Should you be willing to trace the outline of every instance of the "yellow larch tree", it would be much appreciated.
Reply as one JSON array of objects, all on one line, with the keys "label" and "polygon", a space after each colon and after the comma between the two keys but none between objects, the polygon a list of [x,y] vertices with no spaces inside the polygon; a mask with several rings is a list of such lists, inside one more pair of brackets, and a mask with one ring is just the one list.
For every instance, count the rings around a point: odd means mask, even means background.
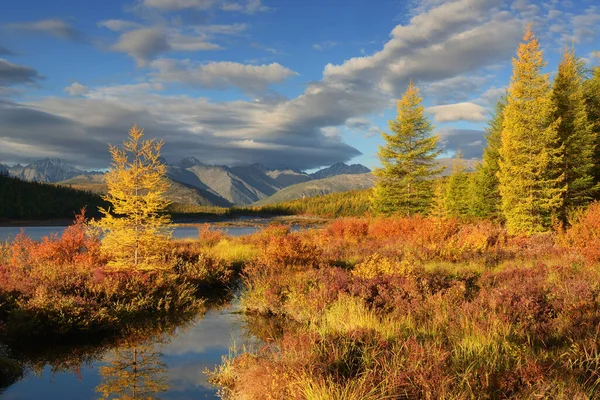
[{"label": "yellow larch tree", "polygon": [[124,141],[122,148],[110,145],[110,152],[113,161],[110,169],[106,176],[108,192],[104,199],[112,205],[108,209],[99,208],[103,217],[93,224],[102,230],[102,250],[109,258],[108,266],[117,269],[153,270],[161,268],[171,235],[169,227],[170,217],[164,213],[169,202],[165,197],[169,184],[165,177],[166,167],[160,158],[160,152],[163,142],[155,139],[142,140],[143,130],[135,126],[130,129],[128,140]]}]

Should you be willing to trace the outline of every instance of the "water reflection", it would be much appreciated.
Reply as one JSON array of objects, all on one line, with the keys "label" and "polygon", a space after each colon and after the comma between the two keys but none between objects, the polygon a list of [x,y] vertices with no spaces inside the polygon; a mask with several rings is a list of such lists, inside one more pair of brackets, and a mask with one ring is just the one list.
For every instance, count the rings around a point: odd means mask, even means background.
[{"label": "water reflection", "polygon": [[232,343],[252,345],[257,341],[248,332],[244,316],[236,313],[236,302],[218,306],[212,306],[202,315],[177,317],[169,321],[147,321],[144,326],[125,328],[126,333],[117,337],[100,339],[78,338],[81,343],[61,346],[49,344],[45,346],[31,346],[27,344],[13,345],[9,351],[11,357],[19,361],[26,369],[25,377],[2,393],[2,398],[11,400],[34,399],[161,399],[216,398],[216,388],[207,382],[207,376],[202,372],[206,369],[212,369],[221,362],[222,356],[227,354]]},{"label": "water reflection", "polygon": [[158,342],[134,346],[115,349],[108,358],[107,363],[99,368],[102,381],[96,388],[96,392],[100,393],[103,400],[114,398],[126,400],[131,399],[155,399],[159,393],[166,392],[169,387],[167,383],[167,365],[162,359],[162,355]]}]

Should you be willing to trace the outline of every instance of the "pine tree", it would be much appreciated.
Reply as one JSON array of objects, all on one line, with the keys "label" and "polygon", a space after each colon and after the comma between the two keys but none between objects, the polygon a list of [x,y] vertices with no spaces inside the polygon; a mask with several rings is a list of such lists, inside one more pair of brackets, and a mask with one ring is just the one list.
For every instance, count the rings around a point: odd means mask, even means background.
[{"label": "pine tree", "polygon": [[470,177],[471,187],[470,194],[472,199],[471,208],[471,215],[483,218],[497,218],[501,215],[500,204],[501,206],[500,198],[498,177],[501,140],[501,134],[503,129],[504,111],[507,100],[505,95],[497,103],[491,119],[486,128],[486,146],[484,150],[481,164],[479,164],[475,173]]},{"label": "pine tree", "polygon": [[[593,158],[594,164],[593,172],[594,184],[600,184],[600,66],[595,66],[591,71],[591,77],[584,82],[584,89],[586,100],[586,108],[588,116],[588,120],[592,123],[592,131],[596,138],[595,150]],[[600,192],[597,192],[595,197],[596,199],[600,198]]]},{"label": "pine tree", "polygon": [[446,210],[449,216],[454,217],[465,217],[469,215],[468,180],[469,180],[464,163],[462,152],[458,150],[453,161],[452,169],[452,173],[449,178],[446,187]]},{"label": "pine tree", "polygon": [[552,97],[554,108],[554,120],[558,121],[558,134],[563,153],[562,166],[567,187],[564,197],[564,203],[559,215],[564,222],[569,209],[584,205],[591,201],[596,190],[593,177],[596,136],[593,130],[593,124],[589,123],[585,102],[585,98],[581,73],[583,66],[582,61],[576,57],[574,50],[565,50],[555,78],[552,93]]},{"label": "pine tree", "polygon": [[168,228],[169,218],[163,213],[168,204],[164,197],[169,185],[165,178],[166,167],[160,159],[160,152],[163,142],[154,139],[141,141],[143,130],[134,126],[129,132],[129,139],[123,143],[123,150],[115,146],[110,146],[113,163],[106,177],[109,193],[103,198],[113,206],[109,209],[99,208],[103,218],[94,224],[103,231],[102,249],[110,258],[109,266],[118,269],[158,269],[164,252],[168,247],[170,232]]},{"label": "pine tree", "polygon": [[504,112],[504,122],[501,137],[499,168],[499,189],[502,199],[502,209],[509,233],[531,233],[543,231],[550,227],[553,215],[562,207],[565,187],[560,169],[563,159],[557,130],[558,123],[551,120],[555,111],[551,98],[551,91],[548,75],[541,72],[545,64],[538,40],[528,26],[513,63],[513,74],[509,88],[507,102]]},{"label": "pine tree", "polygon": [[386,146],[380,146],[378,154],[383,168],[373,171],[377,179],[371,200],[373,212],[388,214],[396,212],[403,214],[425,213],[430,205],[432,194],[432,177],[443,170],[436,165],[435,158],[441,153],[437,148],[438,136],[431,136],[433,126],[424,115],[424,110],[418,88],[411,81],[406,92],[397,104],[397,118],[388,122],[391,134],[381,133],[386,142]]}]

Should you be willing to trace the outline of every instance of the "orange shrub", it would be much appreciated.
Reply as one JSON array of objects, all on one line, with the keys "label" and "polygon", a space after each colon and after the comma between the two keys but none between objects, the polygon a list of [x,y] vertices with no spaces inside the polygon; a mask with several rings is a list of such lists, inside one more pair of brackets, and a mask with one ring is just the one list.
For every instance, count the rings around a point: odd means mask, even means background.
[{"label": "orange shrub", "polygon": [[217,228],[218,229],[211,229],[209,224],[205,223],[198,229],[199,233],[199,239],[202,245],[205,245],[211,247],[215,245],[221,241],[225,236],[222,230]]},{"label": "orange shrub", "polygon": [[73,224],[65,229],[61,236],[54,234],[45,237],[39,242],[34,241],[22,232],[16,236],[10,246],[11,260],[11,265],[19,267],[27,267],[33,264],[50,262],[57,265],[70,264],[78,264],[89,267],[100,264],[102,260],[100,253],[100,243],[99,238],[89,234],[85,220],[85,208],[81,213],[77,215]]},{"label": "orange shrub", "polygon": [[369,232],[369,221],[364,219],[352,218],[346,218],[342,219],[338,219],[329,224],[327,228],[327,232],[331,237],[342,238],[350,240],[357,240],[366,237]]},{"label": "orange shrub", "polygon": [[560,232],[558,239],[560,244],[564,247],[578,251],[585,259],[590,264],[600,262],[600,203],[594,201],[587,209],[576,216],[570,228],[563,232]]}]

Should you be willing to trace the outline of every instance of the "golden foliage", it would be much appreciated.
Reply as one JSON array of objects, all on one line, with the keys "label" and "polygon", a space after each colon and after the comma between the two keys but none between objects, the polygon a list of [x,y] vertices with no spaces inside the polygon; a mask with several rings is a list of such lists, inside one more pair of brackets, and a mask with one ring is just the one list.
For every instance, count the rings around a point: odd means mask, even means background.
[{"label": "golden foliage", "polygon": [[164,198],[169,185],[165,178],[166,166],[160,161],[160,152],[163,142],[154,139],[141,141],[143,130],[135,126],[129,130],[129,139],[123,143],[123,149],[110,145],[110,151],[113,161],[111,168],[106,177],[109,193],[103,198],[113,206],[109,209],[99,208],[104,217],[93,225],[103,231],[102,250],[110,259],[108,266],[115,269],[143,269],[151,270],[159,267],[166,252],[171,234],[168,228],[169,217],[162,213],[170,203]]}]

